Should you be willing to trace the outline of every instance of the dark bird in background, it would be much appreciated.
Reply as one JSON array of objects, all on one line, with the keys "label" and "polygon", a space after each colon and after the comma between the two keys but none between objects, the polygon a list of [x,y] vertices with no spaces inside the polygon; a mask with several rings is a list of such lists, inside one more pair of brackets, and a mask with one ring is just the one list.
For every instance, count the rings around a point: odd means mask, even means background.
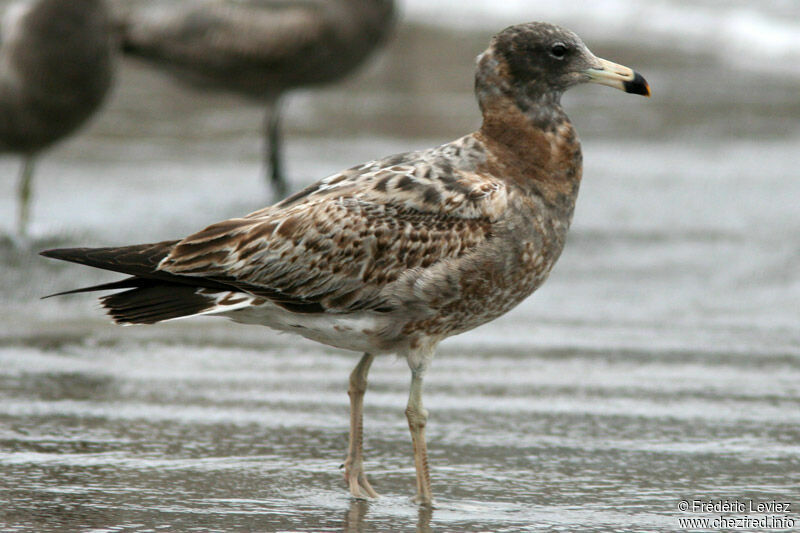
[{"label": "dark bird in background", "polygon": [[243,217],[221,222],[183,239],[129,247],[60,249],[43,252],[45,256],[127,274],[124,280],[70,292],[123,289],[100,300],[118,324],[149,324],[192,315],[218,314],[242,323],[258,324],[364,354],[350,377],[351,426],[345,476],[353,497],[376,497],[363,469],[362,412],[368,372],[375,354],[395,353],[406,357],[411,369],[410,395],[406,412],[412,438],[417,478],[417,502],[431,504],[432,494],[424,430],[429,412],[422,406],[422,381],[439,341],[492,320],[512,309],[544,282],[563,249],[581,181],[582,157],[577,134],[559,102],[564,90],[587,81],[608,85],[629,93],[650,95],[646,81],[631,69],[597,58],[573,32],[549,24],[533,23],[510,27],[496,35],[478,59],[475,88],[484,122],[479,130],[436,148],[386,157],[332,175],[279,203]]},{"label": "dark bird in background", "polygon": [[0,29],[0,153],[16,153],[24,157],[18,184],[18,210],[17,235],[24,236],[27,230],[35,159],[40,152],[73,132],[98,110],[111,86],[115,48],[111,34],[107,10],[103,0],[30,0],[12,4],[5,12]]},{"label": "dark bird in background", "polygon": [[285,197],[288,190],[283,168],[281,129],[281,95],[294,88],[320,85],[341,79],[358,67],[387,37],[392,28],[395,14],[392,0],[186,0],[144,4],[124,0],[115,4],[115,19],[121,33],[123,52],[150,61],[183,81],[197,87],[235,92],[265,102],[267,107],[264,123],[264,171],[278,199]]}]

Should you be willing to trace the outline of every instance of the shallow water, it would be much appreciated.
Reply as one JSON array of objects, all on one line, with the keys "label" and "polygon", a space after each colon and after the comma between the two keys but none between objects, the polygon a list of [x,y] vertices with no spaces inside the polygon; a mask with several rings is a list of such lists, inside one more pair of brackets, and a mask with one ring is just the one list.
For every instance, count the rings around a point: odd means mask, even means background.
[{"label": "shallow water", "polygon": [[[110,326],[89,295],[39,301],[42,294],[112,279],[113,275],[41,259],[33,252],[51,246],[117,244],[175,238],[214,221],[258,208],[268,200],[259,175],[259,106],[228,96],[188,92],[139,65],[125,63],[109,106],[87,130],[44,157],[38,169],[32,241],[15,246],[7,237],[0,245],[0,507],[0,529],[11,531],[675,531],[681,518],[716,517],[721,513],[680,512],[680,500],[792,501],[791,511],[748,515],[788,516],[800,528],[800,231],[798,160],[800,141],[800,75],[787,74],[785,65],[747,69],[664,38],[639,45],[640,32],[614,39],[598,30],[589,44],[597,54],[638,68],[654,87],[651,101],[595,86],[577,89],[564,100],[584,144],[585,178],[568,246],[546,286],[516,309],[492,324],[443,343],[427,379],[425,398],[436,508],[422,511],[410,502],[415,477],[404,411],[409,377],[406,363],[387,356],[373,364],[366,400],[366,468],[382,499],[367,503],[349,499],[341,476],[348,422],[347,377],[358,356],[269,331],[206,318],[137,329]],[[477,126],[479,116],[470,92],[472,61],[492,30],[470,24],[467,29],[402,28],[392,49],[358,77],[328,91],[299,93],[288,102],[288,167],[295,187],[366,159],[448,141]],[[6,235],[14,220],[13,183],[18,161],[0,160],[0,226]],[[422,7],[409,3],[409,17],[418,21]],[[778,15],[781,3],[771,3],[770,18]]]}]

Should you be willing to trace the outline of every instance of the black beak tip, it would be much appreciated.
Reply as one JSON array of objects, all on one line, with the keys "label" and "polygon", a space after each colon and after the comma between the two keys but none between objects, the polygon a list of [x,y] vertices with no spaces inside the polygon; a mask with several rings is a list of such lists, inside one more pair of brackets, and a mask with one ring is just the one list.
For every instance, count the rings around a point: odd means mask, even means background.
[{"label": "black beak tip", "polygon": [[634,79],[630,81],[624,83],[625,92],[633,94],[644,95],[642,96],[651,97],[651,92],[649,86],[646,80],[638,72],[634,72]]}]

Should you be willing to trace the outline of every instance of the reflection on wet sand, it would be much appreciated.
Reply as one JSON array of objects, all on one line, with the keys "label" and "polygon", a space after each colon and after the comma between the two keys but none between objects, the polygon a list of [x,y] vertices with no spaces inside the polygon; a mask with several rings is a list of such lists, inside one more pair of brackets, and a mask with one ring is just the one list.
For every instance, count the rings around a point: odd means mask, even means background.
[{"label": "reflection on wet sand", "polygon": [[369,509],[369,502],[365,500],[352,498],[350,504],[350,506],[345,515],[344,525],[343,529],[345,533],[363,533],[365,530],[364,519]]},{"label": "reflection on wet sand", "polygon": [[[352,498],[351,499],[349,508],[345,514],[343,533],[363,533],[367,531],[375,530],[374,524],[370,524],[365,520],[369,512],[371,503],[365,500]],[[419,506],[417,513],[416,529],[416,533],[432,533],[431,523],[435,510],[435,503],[434,507],[428,506]]]}]

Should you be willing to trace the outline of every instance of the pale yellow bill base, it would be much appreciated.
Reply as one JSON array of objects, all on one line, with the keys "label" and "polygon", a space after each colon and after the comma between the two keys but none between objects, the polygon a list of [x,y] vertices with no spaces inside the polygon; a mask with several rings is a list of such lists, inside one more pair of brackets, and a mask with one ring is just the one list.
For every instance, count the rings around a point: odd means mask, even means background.
[{"label": "pale yellow bill base", "polygon": [[602,59],[598,58],[599,68],[591,68],[583,71],[589,78],[590,82],[601,84],[616,88],[629,93],[643,95],[649,97],[651,94],[649,86],[645,79],[638,73],[627,67]]}]

